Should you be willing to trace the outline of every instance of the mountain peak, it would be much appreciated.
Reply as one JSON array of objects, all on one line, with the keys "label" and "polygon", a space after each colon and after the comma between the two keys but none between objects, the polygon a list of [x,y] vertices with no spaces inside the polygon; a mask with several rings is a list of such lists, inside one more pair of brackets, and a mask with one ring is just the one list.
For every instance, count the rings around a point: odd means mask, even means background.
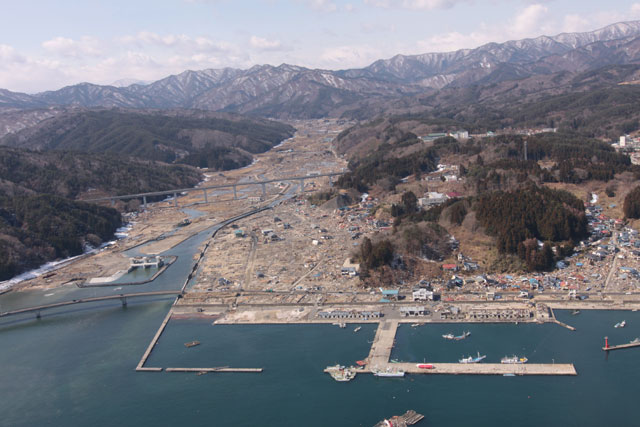
[{"label": "mountain peak", "polygon": [[532,76],[566,72],[573,73],[594,70],[605,66],[640,63],[640,21],[618,22],[590,32],[569,33],[496,43],[492,42],[473,49],[411,55],[396,55],[388,59],[381,59],[364,68],[338,71],[312,69],[285,63],[278,65],[255,65],[245,70],[230,68],[185,71],[148,84],[134,84],[129,80],[115,82],[111,87],[84,83],[34,95],[14,94],[7,91],[0,93],[0,107],[19,108],[64,105],[167,109],[172,108],[194,108],[206,110],[239,112],[274,117],[308,118],[335,114],[366,100],[416,94],[429,89],[439,89],[449,86],[458,87],[520,79]]}]

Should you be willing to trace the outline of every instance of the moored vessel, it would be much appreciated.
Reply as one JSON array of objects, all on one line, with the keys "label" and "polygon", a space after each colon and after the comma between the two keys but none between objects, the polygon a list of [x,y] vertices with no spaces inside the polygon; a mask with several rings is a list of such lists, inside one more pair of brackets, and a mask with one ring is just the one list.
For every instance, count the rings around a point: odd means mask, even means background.
[{"label": "moored vessel", "polygon": [[373,375],[380,377],[404,377],[405,373],[404,371],[400,370],[396,370],[389,368],[385,369],[387,370],[381,370],[373,371]]},{"label": "moored vessel", "polygon": [[624,320],[620,322],[619,322],[614,325],[614,328],[624,328],[626,325],[626,321]]},{"label": "moored vessel", "polygon": [[524,357],[519,357],[514,355],[510,357],[506,356],[501,359],[501,363],[504,364],[523,364],[528,362],[528,358]]},{"label": "moored vessel", "polygon": [[465,339],[471,335],[471,333],[467,331],[464,331],[462,335],[456,336],[455,335],[454,340],[461,340]]},{"label": "moored vessel", "polygon": [[459,362],[460,363],[466,364],[471,363],[478,363],[487,357],[484,355],[481,356],[478,352],[476,357],[468,356],[470,357],[460,359]]}]

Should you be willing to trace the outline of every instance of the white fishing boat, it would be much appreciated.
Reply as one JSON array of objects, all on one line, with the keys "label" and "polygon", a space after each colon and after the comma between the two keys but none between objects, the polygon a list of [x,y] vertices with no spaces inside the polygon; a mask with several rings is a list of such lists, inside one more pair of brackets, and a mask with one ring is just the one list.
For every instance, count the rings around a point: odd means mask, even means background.
[{"label": "white fishing boat", "polygon": [[405,373],[404,371],[400,370],[396,370],[389,368],[385,369],[387,370],[381,370],[375,371],[373,372],[375,376],[382,377],[404,377]]},{"label": "white fishing boat", "polygon": [[623,321],[615,324],[614,327],[615,328],[624,328],[626,326],[626,322],[624,319]]},{"label": "white fishing boat", "polygon": [[501,363],[504,364],[523,364],[528,362],[528,358],[524,357],[519,357],[514,355],[510,357],[505,356],[501,359]]},{"label": "white fishing boat", "polygon": [[459,363],[467,364],[472,363],[478,363],[485,359],[487,355],[483,355],[481,356],[478,352],[476,357],[468,356],[470,357],[459,359]]}]

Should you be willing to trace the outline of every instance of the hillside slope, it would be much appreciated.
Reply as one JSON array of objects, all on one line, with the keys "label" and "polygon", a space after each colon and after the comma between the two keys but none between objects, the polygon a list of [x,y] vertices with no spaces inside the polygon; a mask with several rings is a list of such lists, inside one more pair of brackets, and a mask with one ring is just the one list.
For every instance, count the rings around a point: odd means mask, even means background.
[{"label": "hillside slope", "polygon": [[251,154],[264,152],[293,135],[294,129],[288,125],[261,119],[251,119],[236,115],[190,111],[174,111],[91,110],[77,109],[64,112],[18,132],[7,135],[0,140],[0,145],[45,151],[61,150],[94,153],[109,153],[171,163],[179,163],[224,170],[244,166],[252,161]]}]

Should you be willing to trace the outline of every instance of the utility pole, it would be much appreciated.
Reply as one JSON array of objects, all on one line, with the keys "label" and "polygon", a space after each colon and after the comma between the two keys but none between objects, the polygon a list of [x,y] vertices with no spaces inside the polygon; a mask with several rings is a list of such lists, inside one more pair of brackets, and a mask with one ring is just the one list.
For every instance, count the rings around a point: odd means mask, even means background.
[{"label": "utility pole", "polygon": [[527,153],[527,141],[525,138],[524,143],[524,161],[526,162],[528,160]]}]

